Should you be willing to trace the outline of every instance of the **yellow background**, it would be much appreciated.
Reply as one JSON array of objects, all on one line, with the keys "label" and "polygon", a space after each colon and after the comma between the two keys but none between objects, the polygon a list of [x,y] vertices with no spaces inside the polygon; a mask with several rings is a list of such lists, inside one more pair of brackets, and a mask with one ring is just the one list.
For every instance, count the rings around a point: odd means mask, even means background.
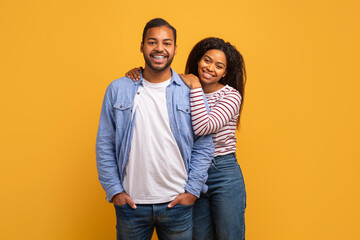
[{"label": "yellow background", "polygon": [[95,161],[95,141],[102,99],[107,86],[111,81],[120,77],[129,69],[144,64],[139,50],[142,30],[147,21],[158,16],[166,19],[178,29],[178,53],[172,66],[179,73],[183,71],[188,53],[194,44],[204,37],[217,36],[233,43],[244,54],[248,73],[248,80],[241,129],[238,133],[238,157],[245,177],[248,199],[246,214],[246,235],[248,240],[360,239],[359,222],[360,206],[359,148],[360,132],[360,76],[359,72],[360,56],[360,4],[355,0],[317,0],[285,1],[275,0],[141,1],[47,0],[18,1],[0,0],[1,36],[0,40],[1,72],[0,104],[1,109],[0,140],[1,155],[0,180],[0,239],[54,239],[115,239],[115,216],[113,206],[106,202],[104,192],[98,183]]}]

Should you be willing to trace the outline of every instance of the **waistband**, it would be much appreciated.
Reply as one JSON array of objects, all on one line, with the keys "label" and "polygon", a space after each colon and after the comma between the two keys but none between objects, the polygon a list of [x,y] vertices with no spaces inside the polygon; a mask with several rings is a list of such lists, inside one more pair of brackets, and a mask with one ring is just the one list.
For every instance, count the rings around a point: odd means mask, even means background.
[{"label": "waistband", "polygon": [[215,163],[226,160],[230,160],[234,159],[236,162],[236,153],[234,152],[235,153],[230,153],[228,154],[215,157],[214,157],[212,161]]}]

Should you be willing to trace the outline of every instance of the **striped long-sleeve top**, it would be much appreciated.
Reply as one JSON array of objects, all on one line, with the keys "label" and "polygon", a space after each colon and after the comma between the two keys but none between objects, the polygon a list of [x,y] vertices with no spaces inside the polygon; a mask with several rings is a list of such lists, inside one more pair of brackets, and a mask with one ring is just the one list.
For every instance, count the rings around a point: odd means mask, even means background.
[{"label": "striped long-sleeve top", "polygon": [[235,131],[241,103],[241,96],[238,91],[230,86],[226,85],[218,91],[211,93],[205,95],[211,112],[207,112],[205,105],[201,88],[192,89],[190,95],[190,103],[192,118],[192,123],[195,135],[204,135],[213,133],[213,140],[215,148],[215,157],[232,153],[236,151],[236,142]]}]

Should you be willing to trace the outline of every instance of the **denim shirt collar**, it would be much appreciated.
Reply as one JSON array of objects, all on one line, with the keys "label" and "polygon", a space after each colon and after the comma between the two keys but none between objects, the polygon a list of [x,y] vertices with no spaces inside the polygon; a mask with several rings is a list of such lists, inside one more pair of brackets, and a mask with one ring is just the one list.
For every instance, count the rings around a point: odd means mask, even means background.
[{"label": "denim shirt collar", "polygon": [[[181,85],[182,80],[178,74],[171,68],[172,76],[170,82],[170,84],[174,83],[178,85]],[[142,71],[140,71],[140,79],[139,81],[135,81],[134,83],[136,86],[144,84],[143,83]]]}]

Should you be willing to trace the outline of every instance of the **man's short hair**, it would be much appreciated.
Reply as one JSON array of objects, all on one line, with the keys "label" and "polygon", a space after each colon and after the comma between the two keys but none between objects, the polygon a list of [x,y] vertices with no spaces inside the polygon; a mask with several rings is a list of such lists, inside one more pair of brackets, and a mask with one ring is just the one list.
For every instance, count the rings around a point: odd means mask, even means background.
[{"label": "man's short hair", "polygon": [[157,18],[150,20],[145,26],[143,32],[142,39],[142,43],[144,43],[146,33],[148,29],[156,27],[160,27],[165,26],[171,29],[173,33],[174,39],[174,43],[176,46],[176,41],[177,37],[176,33],[176,29],[165,20],[161,18]]}]

